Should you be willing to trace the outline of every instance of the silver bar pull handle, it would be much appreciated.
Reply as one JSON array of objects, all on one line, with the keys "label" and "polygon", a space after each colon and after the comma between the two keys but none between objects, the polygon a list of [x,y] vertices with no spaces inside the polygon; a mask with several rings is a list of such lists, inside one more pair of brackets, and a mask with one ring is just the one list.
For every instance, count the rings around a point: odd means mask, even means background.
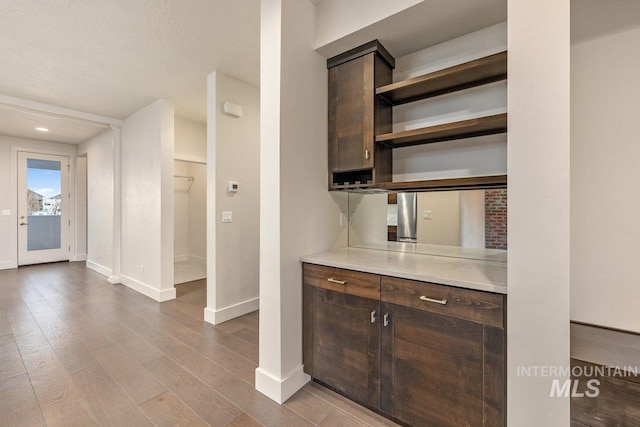
[{"label": "silver bar pull handle", "polygon": [[332,278],[328,278],[327,281],[333,283],[344,285],[348,282],[345,280],[339,280]]},{"label": "silver bar pull handle", "polygon": [[375,323],[376,319],[376,312],[374,309],[371,313],[371,323]]},{"label": "silver bar pull handle", "polygon": [[370,152],[367,148],[367,150],[365,150],[365,159],[367,159],[367,161],[370,157]]},{"label": "silver bar pull handle", "polygon": [[387,312],[385,315],[384,313],[383,320],[383,326],[385,326],[385,327],[389,325],[389,315]]},{"label": "silver bar pull handle", "polygon": [[428,302],[435,303],[443,305],[446,305],[448,301],[446,300],[448,299],[443,299],[441,300],[429,298],[425,296],[420,296],[420,300]]}]

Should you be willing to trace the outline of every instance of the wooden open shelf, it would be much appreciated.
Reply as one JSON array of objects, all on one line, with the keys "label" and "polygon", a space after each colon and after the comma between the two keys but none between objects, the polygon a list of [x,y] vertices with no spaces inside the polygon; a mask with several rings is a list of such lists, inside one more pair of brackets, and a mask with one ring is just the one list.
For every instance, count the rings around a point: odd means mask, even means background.
[{"label": "wooden open shelf", "polygon": [[348,183],[346,184],[332,184],[329,190],[356,190],[363,189],[378,188],[372,183]]},{"label": "wooden open shelf", "polygon": [[400,132],[389,133],[376,136],[375,141],[394,148],[461,139],[493,134],[504,133],[507,131],[507,113],[471,119]]},{"label": "wooden open shelf", "polygon": [[417,191],[421,190],[426,191],[451,190],[491,189],[496,188],[506,188],[507,184],[507,175],[495,175],[493,176],[483,176],[463,178],[441,179],[417,181],[397,182],[380,183],[375,186],[378,188],[393,191]]},{"label": "wooden open shelf", "polygon": [[376,94],[390,104],[397,105],[437,96],[474,87],[506,79],[507,75],[507,51],[492,55],[403,81],[383,86],[376,89]]},{"label": "wooden open shelf", "polygon": [[362,184],[334,185],[329,190],[357,191],[364,192],[405,191],[433,191],[456,190],[489,189],[502,188],[506,188],[507,184],[507,175],[495,175],[491,176],[483,176],[463,178],[440,179],[416,181],[398,182],[389,182],[373,184]]}]

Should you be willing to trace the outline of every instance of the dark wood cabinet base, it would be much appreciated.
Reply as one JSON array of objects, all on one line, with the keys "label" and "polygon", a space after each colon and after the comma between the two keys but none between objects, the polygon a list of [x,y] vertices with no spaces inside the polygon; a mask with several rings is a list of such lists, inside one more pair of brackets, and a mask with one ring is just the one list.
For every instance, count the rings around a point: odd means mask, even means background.
[{"label": "dark wood cabinet base", "polygon": [[303,352],[305,371],[317,382],[401,424],[411,426],[476,426],[498,427],[506,425],[506,338],[504,326],[506,297],[502,295],[308,264],[303,265],[304,332]]}]

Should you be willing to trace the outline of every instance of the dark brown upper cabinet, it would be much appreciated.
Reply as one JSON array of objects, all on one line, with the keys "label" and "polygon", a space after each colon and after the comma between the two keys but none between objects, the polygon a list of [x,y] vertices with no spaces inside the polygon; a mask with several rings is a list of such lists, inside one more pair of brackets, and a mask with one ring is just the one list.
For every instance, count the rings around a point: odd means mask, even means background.
[{"label": "dark brown upper cabinet", "polygon": [[392,70],[394,66],[394,59],[378,41],[373,41],[328,60],[329,76],[329,180],[329,189],[349,188],[351,186],[367,186],[375,183],[391,181],[392,147],[374,143],[376,135],[388,133],[392,131],[392,106],[376,95],[376,88],[390,84],[392,80]]},{"label": "dark brown upper cabinet", "polygon": [[506,79],[507,75],[507,52],[502,52],[399,82],[392,83],[395,60],[379,42],[376,40],[329,59],[327,63],[329,70],[329,142],[329,190],[362,189],[377,189],[395,191],[409,190],[416,191],[505,188],[507,184],[507,175],[500,175],[404,182],[392,182],[392,155],[395,148],[449,141],[507,132],[507,114],[498,114],[400,132],[392,132],[392,110],[393,106],[438,96]]}]

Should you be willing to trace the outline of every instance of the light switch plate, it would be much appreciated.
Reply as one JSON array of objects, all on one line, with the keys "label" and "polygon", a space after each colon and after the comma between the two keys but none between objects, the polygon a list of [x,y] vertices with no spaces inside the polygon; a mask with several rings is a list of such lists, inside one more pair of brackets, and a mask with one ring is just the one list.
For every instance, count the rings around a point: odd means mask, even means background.
[{"label": "light switch plate", "polygon": [[222,222],[225,223],[231,223],[232,221],[232,211],[223,211],[222,214]]},{"label": "light switch plate", "polygon": [[10,216],[11,214],[11,210],[9,209],[3,209],[2,212],[2,216]]},{"label": "light switch plate", "polygon": [[432,211],[430,210],[424,210],[423,213],[423,219],[426,220],[432,220]]}]

